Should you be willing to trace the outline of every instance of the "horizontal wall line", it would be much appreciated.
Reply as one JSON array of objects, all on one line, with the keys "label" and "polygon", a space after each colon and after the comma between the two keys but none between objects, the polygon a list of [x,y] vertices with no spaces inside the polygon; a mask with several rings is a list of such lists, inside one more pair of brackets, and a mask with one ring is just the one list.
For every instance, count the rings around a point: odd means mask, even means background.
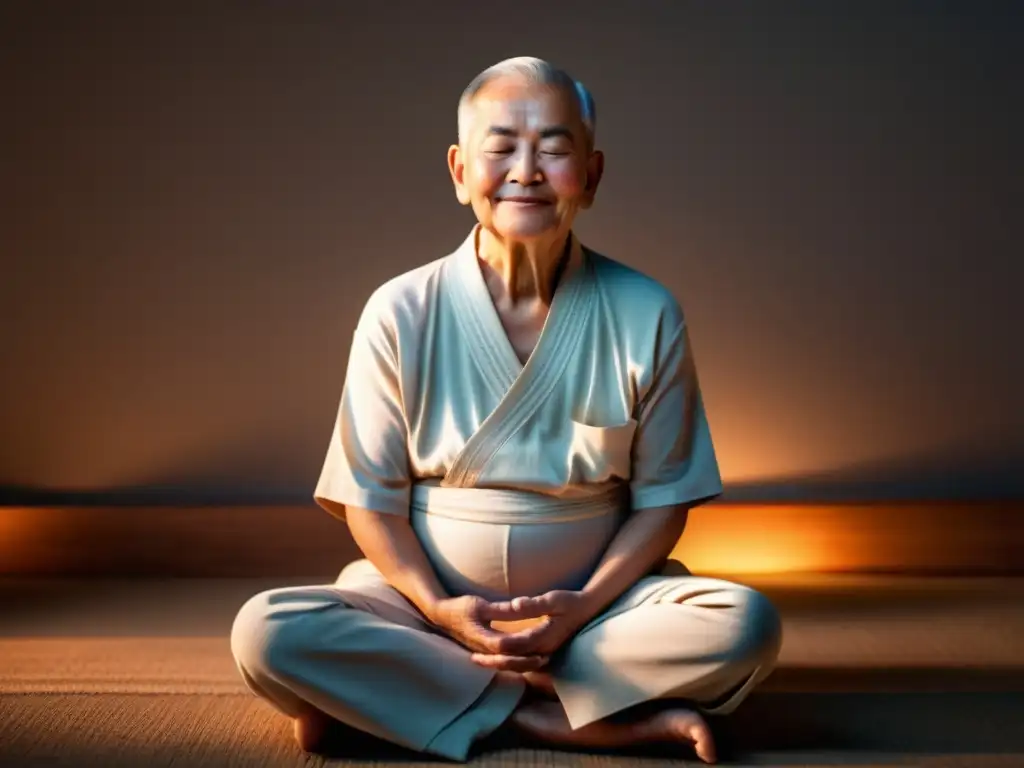
[{"label": "horizontal wall line", "polygon": [[[235,577],[321,574],[330,577],[359,554],[344,524],[311,504],[299,505],[214,506],[0,507],[0,575],[138,575],[196,577]],[[692,571],[712,574],[829,572],[976,575],[1024,575],[1024,502],[946,502],[901,504],[710,504],[692,511],[687,529],[673,553]]]}]

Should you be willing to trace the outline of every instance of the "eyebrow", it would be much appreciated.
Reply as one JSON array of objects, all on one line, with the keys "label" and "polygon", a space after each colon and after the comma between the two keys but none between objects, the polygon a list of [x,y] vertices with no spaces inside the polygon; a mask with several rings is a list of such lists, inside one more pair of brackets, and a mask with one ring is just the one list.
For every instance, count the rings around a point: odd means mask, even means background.
[{"label": "eyebrow", "polygon": [[[555,126],[544,129],[540,132],[540,137],[543,139],[562,136],[571,140],[575,137],[569,128],[562,126]],[[488,135],[495,135],[509,137],[514,137],[518,134],[515,129],[499,126],[491,126],[488,131]]]}]

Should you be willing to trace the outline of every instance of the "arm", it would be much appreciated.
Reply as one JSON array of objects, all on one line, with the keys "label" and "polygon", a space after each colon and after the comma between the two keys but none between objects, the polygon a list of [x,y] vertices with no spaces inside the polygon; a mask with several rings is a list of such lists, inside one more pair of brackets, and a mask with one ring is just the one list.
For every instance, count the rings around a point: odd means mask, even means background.
[{"label": "arm", "polygon": [[657,358],[659,365],[642,397],[633,454],[633,472],[630,484],[632,513],[612,541],[594,573],[582,591],[582,599],[590,618],[598,614],[638,580],[654,571],[666,561],[683,533],[691,509],[717,496],[723,489],[698,382],[692,351],[685,324],[680,322],[674,332],[662,338]]},{"label": "arm", "polygon": [[616,534],[594,572],[582,590],[583,601],[585,608],[582,620],[586,624],[640,579],[663,565],[675,547],[686,526],[689,508],[686,504],[645,509],[634,513]]},{"label": "arm", "polygon": [[327,454],[314,496],[317,503],[331,514],[346,521],[357,546],[384,578],[432,622],[434,605],[447,597],[409,521],[411,479],[407,445],[409,439],[397,342],[403,327],[394,314],[395,299],[380,289],[368,301],[353,334],[345,383]]},{"label": "arm", "polygon": [[412,479],[408,450],[409,437],[398,341],[403,326],[395,317],[396,300],[379,290],[367,303],[353,336],[346,379],[335,425],[313,499],[332,515],[347,521],[354,540],[366,558],[378,569],[385,580],[416,607],[427,620],[495,668],[522,671],[540,668],[546,661],[545,656],[530,653],[531,638],[513,638],[489,627],[492,620],[507,619],[509,611],[495,610],[486,600],[470,595],[448,596],[409,520]]},{"label": "arm", "polygon": [[429,621],[434,622],[435,608],[439,602],[448,598],[407,518],[392,514],[380,513],[354,507],[346,507],[346,517],[353,539],[366,557],[381,573],[390,584],[411,602]]}]

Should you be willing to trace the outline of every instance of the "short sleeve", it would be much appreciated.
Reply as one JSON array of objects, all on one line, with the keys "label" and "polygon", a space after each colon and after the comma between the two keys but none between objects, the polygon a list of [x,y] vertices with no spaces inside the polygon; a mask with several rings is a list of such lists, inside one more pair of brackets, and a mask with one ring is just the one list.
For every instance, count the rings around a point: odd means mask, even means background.
[{"label": "short sleeve", "polygon": [[687,329],[684,322],[666,343],[660,345],[651,384],[640,404],[637,415],[637,430],[634,439],[632,476],[630,483],[631,506],[635,510],[647,508],[685,504],[693,506],[709,501],[722,493],[723,487],[699,386]]},{"label": "short sleeve", "polygon": [[341,399],[323,467],[314,494],[315,502],[335,516],[344,519],[344,506],[348,505],[388,514],[409,516],[410,476],[407,443],[407,425],[403,405],[394,329],[373,310],[371,302],[363,313],[353,337]]}]

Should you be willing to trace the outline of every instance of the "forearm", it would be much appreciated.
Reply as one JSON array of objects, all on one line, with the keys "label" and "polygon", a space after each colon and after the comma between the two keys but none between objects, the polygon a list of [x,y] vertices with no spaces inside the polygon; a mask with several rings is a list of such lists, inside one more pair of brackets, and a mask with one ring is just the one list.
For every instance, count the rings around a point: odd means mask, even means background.
[{"label": "forearm", "polygon": [[433,620],[435,606],[441,601],[449,597],[439,580],[407,518],[346,506],[346,518],[354,540],[365,556],[381,573],[388,582],[418,608],[429,620]]},{"label": "forearm", "polygon": [[666,561],[677,543],[686,525],[689,507],[683,505],[640,510],[632,514],[613,539],[594,572],[582,591],[587,608],[588,617],[596,616],[641,578]]}]

